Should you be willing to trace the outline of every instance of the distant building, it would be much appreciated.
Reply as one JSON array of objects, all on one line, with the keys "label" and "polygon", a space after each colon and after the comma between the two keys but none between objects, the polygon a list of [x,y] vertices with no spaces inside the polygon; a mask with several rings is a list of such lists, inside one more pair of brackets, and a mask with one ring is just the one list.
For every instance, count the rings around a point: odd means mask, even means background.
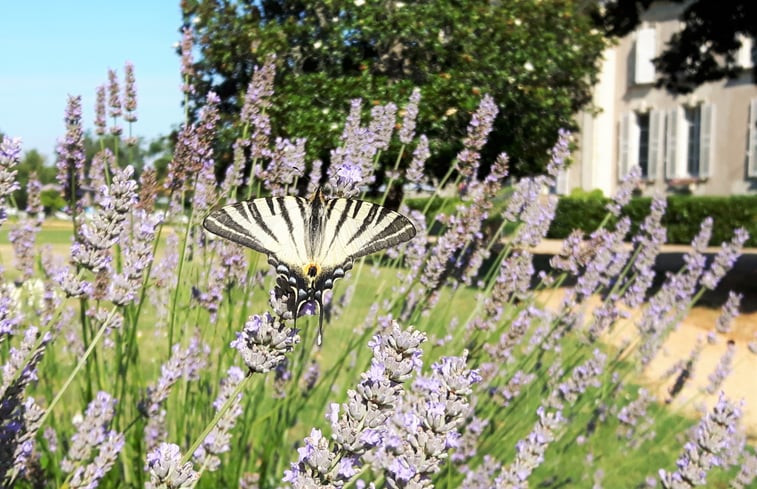
[{"label": "distant building", "polygon": [[650,194],[658,190],[668,193],[686,192],[696,195],[723,195],[757,193],[757,87],[752,80],[751,71],[754,61],[754,51],[751,39],[744,39],[737,58],[744,71],[738,79],[708,83],[699,87],[692,94],[673,96],[663,88],[655,88],[654,83],[657,77],[651,59],[659,55],[672,34],[682,26],[679,17],[684,7],[680,4],[662,1],[656,2],[646,11],[638,28],[605,51],[599,82],[594,88],[593,103],[602,111],[597,114],[582,113],[577,116],[580,129],[578,137],[579,150],[574,153],[574,164],[558,180],[557,189],[558,193],[569,193],[574,187],[586,190],[599,189],[606,195],[612,194],[621,178],[632,165],[640,165],[643,175],[643,194]]}]

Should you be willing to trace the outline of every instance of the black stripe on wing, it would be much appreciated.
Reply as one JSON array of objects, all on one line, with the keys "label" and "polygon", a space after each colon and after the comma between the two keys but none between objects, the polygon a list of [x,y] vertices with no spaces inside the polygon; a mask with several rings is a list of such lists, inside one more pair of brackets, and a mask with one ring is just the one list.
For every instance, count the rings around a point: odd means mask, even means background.
[{"label": "black stripe on wing", "polygon": [[[349,258],[354,259],[388,248],[412,239],[416,233],[415,227],[407,218],[398,213],[380,205],[358,200],[346,199],[335,199],[329,203],[329,220],[338,220],[332,230],[333,234],[328,244],[329,249],[338,241],[349,254]],[[338,206],[342,207],[339,216],[331,216],[332,211]]]},{"label": "black stripe on wing", "polygon": [[[247,202],[241,202],[224,207],[209,214],[203,221],[203,227],[210,232],[237,243],[263,253],[271,253],[270,249],[264,245],[262,239],[264,235],[275,243],[280,241],[268,226],[262,216],[254,200]],[[255,237],[260,234],[260,238]]]}]

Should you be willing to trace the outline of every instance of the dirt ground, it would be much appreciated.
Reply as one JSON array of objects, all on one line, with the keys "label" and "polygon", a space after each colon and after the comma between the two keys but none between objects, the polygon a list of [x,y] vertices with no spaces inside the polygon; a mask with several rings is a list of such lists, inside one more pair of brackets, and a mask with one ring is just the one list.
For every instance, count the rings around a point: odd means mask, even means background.
[{"label": "dirt ground", "polygon": [[[732,340],[735,345],[735,353],[732,363],[732,371],[720,388],[731,399],[744,401],[742,421],[752,443],[757,439],[757,351],[751,352],[747,346],[751,342],[757,348],[757,249],[747,249],[716,290],[705,294],[678,327],[668,338],[659,354],[644,371],[639,381],[653,392],[661,402],[669,398],[669,389],[675,381],[675,376],[661,380],[670,367],[681,360],[687,359],[699,341],[702,345],[702,350],[690,380],[669,407],[699,418],[701,405],[711,408],[718,399],[718,392],[710,395],[704,391],[709,382],[708,377],[715,368],[726,350],[728,341]],[[743,294],[739,316],[735,318],[728,334],[717,334],[715,344],[708,343],[707,334],[713,331],[722,306],[726,300],[729,289]],[[662,282],[665,273],[677,271],[683,264],[683,255],[687,248],[683,246],[666,246],[657,261],[658,284]],[[613,345],[634,339],[636,332],[632,322],[637,313],[616,329],[608,339]],[[547,260],[560,249],[559,242],[547,241],[534,250],[538,260]],[[710,248],[708,254],[717,252],[717,248]],[[556,307],[559,303],[559,297],[554,299]]]}]

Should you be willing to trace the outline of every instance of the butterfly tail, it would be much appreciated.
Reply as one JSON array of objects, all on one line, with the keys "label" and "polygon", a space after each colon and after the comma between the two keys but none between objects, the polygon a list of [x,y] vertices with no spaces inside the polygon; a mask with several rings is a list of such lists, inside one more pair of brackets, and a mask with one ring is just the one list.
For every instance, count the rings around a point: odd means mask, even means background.
[{"label": "butterfly tail", "polygon": [[319,324],[317,338],[317,345],[320,347],[322,343],[323,321],[323,307],[320,301],[317,301],[319,312]]}]

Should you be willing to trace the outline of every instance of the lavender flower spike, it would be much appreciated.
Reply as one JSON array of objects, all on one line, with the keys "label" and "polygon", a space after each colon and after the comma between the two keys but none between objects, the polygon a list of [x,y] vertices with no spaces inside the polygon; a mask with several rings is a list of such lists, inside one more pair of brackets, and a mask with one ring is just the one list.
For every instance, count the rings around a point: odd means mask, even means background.
[{"label": "lavender flower spike", "polygon": [[457,156],[457,169],[464,176],[469,178],[475,176],[478,169],[480,157],[480,152],[493,128],[493,122],[499,110],[494,100],[490,95],[486,94],[482,99],[477,110],[473,115],[469,124],[467,135],[463,142],[464,147]]},{"label": "lavender flower spike", "polygon": [[616,216],[620,215],[621,208],[625,206],[629,202],[632,192],[637,185],[641,176],[641,168],[638,166],[633,166],[625,176],[621,179],[621,183],[612,199],[612,202],[607,204],[607,210]]},{"label": "lavender flower spike", "polygon": [[181,458],[180,448],[176,444],[162,443],[147,455],[147,467],[150,474],[150,489],[168,488],[173,489],[188,489],[193,487],[199,478],[199,474],[194,470],[190,461],[180,466]]},{"label": "lavender flower spike", "polygon": [[421,97],[420,91],[416,86],[413,90],[403,114],[402,126],[398,134],[399,141],[405,144],[409,144],[413,138],[416,125],[416,121],[418,113],[419,104]]},{"label": "lavender flower spike", "polygon": [[5,205],[7,196],[20,187],[16,180],[16,175],[17,171],[14,168],[20,163],[21,149],[21,143],[20,139],[12,139],[4,136],[0,142],[0,225],[6,220],[6,212]]},{"label": "lavender flower spike", "polygon": [[719,400],[711,412],[702,419],[694,432],[693,438],[684,445],[684,450],[677,462],[678,470],[670,474],[661,468],[659,474],[663,487],[667,489],[688,489],[693,487],[707,485],[706,477],[709,470],[713,467],[722,465],[722,455],[726,452],[736,430],[741,414],[739,406],[727,400],[721,392]]},{"label": "lavender flower spike", "polygon": [[244,362],[251,372],[265,373],[276,367],[301,339],[295,329],[284,327],[284,322],[274,318],[268,312],[263,315],[254,315],[249,318],[241,332],[237,333],[237,337],[229,346],[238,350]]}]

